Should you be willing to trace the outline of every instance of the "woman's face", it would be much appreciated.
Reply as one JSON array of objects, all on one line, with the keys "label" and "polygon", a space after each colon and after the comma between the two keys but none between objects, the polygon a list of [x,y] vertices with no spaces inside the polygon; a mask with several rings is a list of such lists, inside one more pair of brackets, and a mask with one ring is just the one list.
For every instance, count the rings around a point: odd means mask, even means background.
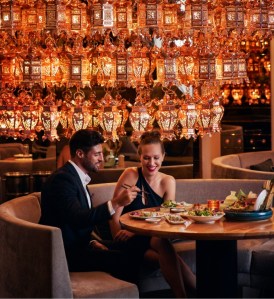
[{"label": "woman's face", "polygon": [[140,156],[140,159],[142,167],[144,174],[151,175],[152,175],[158,172],[161,166],[164,159],[164,154],[162,153],[161,146],[158,142],[157,144],[151,144],[143,145],[142,148],[142,152]]}]

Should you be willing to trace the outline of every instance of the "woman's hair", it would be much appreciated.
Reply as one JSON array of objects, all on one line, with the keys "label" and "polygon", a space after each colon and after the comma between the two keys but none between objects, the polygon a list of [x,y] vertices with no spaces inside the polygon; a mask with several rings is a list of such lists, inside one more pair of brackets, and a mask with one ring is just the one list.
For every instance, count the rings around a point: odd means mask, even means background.
[{"label": "woman's hair", "polygon": [[83,150],[84,153],[86,153],[93,147],[104,142],[104,139],[100,133],[96,131],[88,129],[82,129],[75,132],[70,139],[69,144],[71,157],[74,157],[76,153],[76,150],[79,149]]},{"label": "woman's hair", "polygon": [[154,130],[152,131],[148,131],[142,134],[140,138],[140,143],[138,147],[138,154],[141,155],[142,153],[142,147],[143,145],[152,144],[160,144],[162,153],[164,154],[165,152],[164,144],[163,143],[161,140],[161,135],[159,131],[158,130]]}]

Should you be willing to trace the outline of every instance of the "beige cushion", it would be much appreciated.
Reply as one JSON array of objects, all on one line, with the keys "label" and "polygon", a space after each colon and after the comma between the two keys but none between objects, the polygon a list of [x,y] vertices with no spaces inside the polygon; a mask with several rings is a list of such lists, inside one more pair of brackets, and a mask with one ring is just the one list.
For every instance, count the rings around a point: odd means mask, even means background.
[{"label": "beige cushion", "polygon": [[70,274],[73,296],[75,298],[139,298],[139,295],[137,286],[133,284],[116,278],[107,273],[103,272],[71,272]]}]

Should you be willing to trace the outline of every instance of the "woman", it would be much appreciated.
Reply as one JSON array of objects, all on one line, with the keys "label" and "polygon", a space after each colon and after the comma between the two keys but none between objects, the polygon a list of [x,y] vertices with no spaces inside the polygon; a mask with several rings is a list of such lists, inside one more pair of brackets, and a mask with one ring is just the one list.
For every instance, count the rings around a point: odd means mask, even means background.
[{"label": "woman", "polygon": [[121,214],[131,211],[143,208],[159,206],[166,200],[175,200],[176,183],[174,178],[159,171],[165,156],[164,146],[160,138],[160,133],[157,131],[143,133],[138,149],[138,153],[140,158],[141,164],[141,168],[127,168],[120,177],[114,192],[114,196],[117,196],[124,187],[136,185],[142,190],[133,202],[129,205],[123,208],[118,209],[110,222],[111,232],[115,242],[124,243],[127,250],[131,250],[136,254],[143,257],[147,260],[159,264],[162,272],[165,278],[170,285],[174,295],[178,298],[186,297],[185,285],[192,291],[196,288],[195,277],[191,270],[177,254],[169,240],[155,237],[150,237],[138,236],[133,233],[121,228],[119,221]]}]

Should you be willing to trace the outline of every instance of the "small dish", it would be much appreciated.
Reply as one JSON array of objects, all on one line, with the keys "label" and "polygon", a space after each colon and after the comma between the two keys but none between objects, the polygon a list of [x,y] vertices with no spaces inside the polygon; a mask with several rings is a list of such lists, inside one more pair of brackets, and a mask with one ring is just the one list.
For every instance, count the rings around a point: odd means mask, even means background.
[{"label": "small dish", "polygon": [[184,224],[188,221],[179,215],[177,214],[168,214],[164,216],[166,217],[165,218],[168,223],[173,224]]},{"label": "small dish", "polygon": [[147,218],[144,220],[150,223],[159,223],[161,220],[161,218]]},{"label": "small dish", "polygon": [[184,201],[183,201],[179,203],[178,202],[178,207],[181,207],[186,209],[187,210],[192,209],[194,205],[195,204],[188,203]]},{"label": "small dish", "polygon": [[226,213],[219,213],[219,214],[212,216],[200,216],[188,215],[184,215],[187,217],[192,220],[196,222],[203,223],[213,223],[218,220],[222,218],[225,214]]},{"label": "small dish", "polygon": [[161,218],[164,216],[164,213],[152,211],[134,211],[129,214],[129,215],[131,218],[138,219],[142,219],[142,220],[154,218],[154,219]]}]

